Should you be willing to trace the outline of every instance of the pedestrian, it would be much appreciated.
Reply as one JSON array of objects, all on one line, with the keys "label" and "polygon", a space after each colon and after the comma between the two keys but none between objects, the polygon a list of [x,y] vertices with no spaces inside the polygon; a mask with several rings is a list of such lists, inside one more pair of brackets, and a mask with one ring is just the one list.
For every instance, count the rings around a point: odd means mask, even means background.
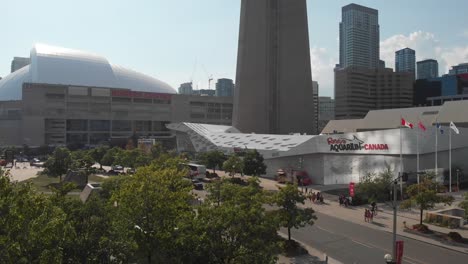
[{"label": "pedestrian", "polygon": [[369,213],[368,209],[365,209],[364,216],[365,222],[368,222],[369,217]]},{"label": "pedestrian", "polygon": [[377,215],[377,206],[374,200],[371,204],[371,210],[373,214],[373,215]]},{"label": "pedestrian", "polygon": [[315,203],[317,197],[315,192],[313,192],[312,195],[312,202]]},{"label": "pedestrian", "polygon": [[349,205],[352,205],[352,198],[353,197],[349,196],[348,201]]},{"label": "pedestrian", "polygon": [[308,191],[308,187],[305,188],[305,192],[307,195]]},{"label": "pedestrian", "polygon": [[373,214],[370,210],[369,213],[369,219],[371,223],[373,220]]},{"label": "pedestrian", "polygon": [[342,206],[343,204],[343,195],[340,195],[339,198],[339,205]]}]

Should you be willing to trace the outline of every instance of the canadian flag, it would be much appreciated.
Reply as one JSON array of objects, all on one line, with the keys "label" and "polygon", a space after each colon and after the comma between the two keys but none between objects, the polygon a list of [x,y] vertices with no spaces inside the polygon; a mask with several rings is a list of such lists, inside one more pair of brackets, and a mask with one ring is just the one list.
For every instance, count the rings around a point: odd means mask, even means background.
[{"label": "canadian flag", "polygon": [[409,122],[408,122],[403,118],[401,118],[401,125],[409,128],[413,129],[413,124]]}]

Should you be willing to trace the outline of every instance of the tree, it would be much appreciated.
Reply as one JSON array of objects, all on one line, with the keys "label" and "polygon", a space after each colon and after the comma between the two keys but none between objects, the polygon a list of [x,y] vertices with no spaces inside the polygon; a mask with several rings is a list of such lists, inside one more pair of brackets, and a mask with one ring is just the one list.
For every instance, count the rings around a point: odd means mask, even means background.
[{"label": "tree", "polygon": [[113,147],[113,148],[107,150],[102,159],[101,158],[102,165],[109,166],[116,165],[115,161],[122,155],[123,151],[121,148],[117,147]]},{"label": "tree", "polygon": [[223,166],[223,162],[227,160],[223,152],[216,150],[214,150],[212,151],[205,152],[200,154],[199,158],[198,158],[200,163],[205,165],[207,168],[212,169],[215,174],[216,170],[215,172],[216,167],[217,167],[221,168]]},{"label": "tree", "polygon": [[155,142],[155,143],[151,148],[151,154],[153,158],[153,159],[157,158],[162,154],[164,153],[164,149],[161,143],[159,142]]},{"label": "tree", "polygon": [[100,164],[100,169],[102,169],[102,161],[104,157],[104,156],[109,149],[109,147],[104,145],[102,145],[90,150],[90,154],[94,161]]},{"label": "tree", "polygon": [[180,240],[180,234],[179,227],[183,226],[187,219],[192,219],[194,214],[189,204],[192,198],[190,192],[192,188],[191,183],[183,179],[184,171],[180,170],[178,161],[172,160],[167,160],[162,164],[154,163],[150,166],[142,167],[131,177],[122,182],[121,187],[112,194],[111,201],[117,204],[116,210],[117,214],[113,224],[121,227],[121,230],[128,232],[129,238],[135,241],[138,246],[138,253],[145,256],[148,263],[168,263],[181,262],[176,259],[188,253],[182,251],[189,251]]},{"label": "tree", "polygon": [[465,219],[468,219],[468,193],[464,193],[464,200],[459,203],[459,207],[465,210]]},{"label": "tree", "polygon": [[275,212],[282,226],[288,229],[288,241],[291,241],[291,228],[296,228],[303,227],[306,225],[313,225],[315,220],[317,219],[312,208],[301,208],[296,205],[299,203],[304,205],[305,196],[298,189],[296,184],[288,184],[284,187],[280,187],[279,191],[273,199],[274,203],[280,208]]},{"label": "tree", "polygon": [[391,191],[392,185],[392,181],[394,176],[394,172],[388,167],[377,175],[373,173],[368,173],[360,179],[360,183],[356,187],[356,196],[355,201],[361,200],[364,202],[371,202],[384,201],[388,200]]},{"label": "tree", "polygon": [[91,174],[91,168],[94,164],[94,161],[89,151],[83,150],[77,150],[72,152],[71,151],[71,156],[72,162],[70,168],[76,170],[80,169],[84,169],[87,175]]},{"label": "tree", "polygon": [[266,174],[266,166],[264,163],[264,159],[262,155],[256,150],[248,150],[243,158],[244,166],[243,172],[247,175],[260,176],[258,175]]},{"label": "tree", "polygon": [[258,178],[251,178],[247,186],[242,186],[223,181],[216,182],[208,186],[208,194],[207,201],[198,208],[198,213],[194,223],[197,236],[200,240],[195,251],[199,252],[195,259],[202,263],[276,263],[276,258],[278,246],[277,232],[279,228],[273,215],[265,210],[265,195],[260,186]]},{"label": "tree", "polygon": [[419,184],[410,185],[407,189],[407,194],[409,195],[409,199],[402,202],[400,206],[402,208],[411,208],[412,203],[416,203],[419,207],[420,211],[420,225],[422,225],[423,214],[423,210],[433,209],[436,203],[444,203],[449,205],[453,202],[454,198],[448,195],[438,195],[436,191],[441,185],[434,181],[434,174],[426,173],[422,178]]},{"label": "tree", "polygon": [[52,203],[48,196],[39,193],[35,191],[30,182],[10,182],[9,175],[0,170],[0,263],[62,263],[63,259],[63,248],[72,231],[70,224],[66,220],[66,214],[58,207]]},{"label": "tree", "polygon": [[229,157],[225,162],[224,160],[223,167],[222,165],[224,171],[228,171],[232,177],[233,175],[234,177],[235,173],[240,173],[243,171],[243,167],[244,167],[243,161],[241,158],[234,154],[233,154],[229,156]]},{"label": "tree", "polygon": [[44,164],[45,172],[47,175],[56,177],[58,176],[60,177],[60,181],[62,181],[62,175],[68,172],[68,170],[71,166],[72,164],[72,160],[70,152],[67,148],[61,147],[57,147],[52,154]]},{"label": "tree", "polygon": [[144,152],[143,150],[139,149],[132,149],[130,150],[126,150],[122,151],[120,155],[118,155],[115,159],[115,163],[117,163],[125,167],[135,168],[137,167],[149,165],[152,159],[152,157]]}]

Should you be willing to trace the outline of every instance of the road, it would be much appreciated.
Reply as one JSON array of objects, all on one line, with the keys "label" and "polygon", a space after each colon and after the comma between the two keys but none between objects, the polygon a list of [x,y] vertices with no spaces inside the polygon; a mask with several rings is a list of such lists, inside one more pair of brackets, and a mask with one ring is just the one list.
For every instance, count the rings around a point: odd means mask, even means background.
[{"label": "road", "polygon": [[[324,252],[333,258],[343,263],[368,263],[372,264],[377,263],[385,263],[383,256],[388,253],[392,253],[392,234],[384,231],[377,230],[319,213],[316,213],[318,219],[314,225],[302,228],[298,230],[292,230],[292,234],[293,238],[321,251]],[[459,263],[464,264],[468,263],[468,255],[408,238],[397,237],[397,240],[404,240],[404,259],[403,263],[416,264],[446,263],[455,264]]]}]

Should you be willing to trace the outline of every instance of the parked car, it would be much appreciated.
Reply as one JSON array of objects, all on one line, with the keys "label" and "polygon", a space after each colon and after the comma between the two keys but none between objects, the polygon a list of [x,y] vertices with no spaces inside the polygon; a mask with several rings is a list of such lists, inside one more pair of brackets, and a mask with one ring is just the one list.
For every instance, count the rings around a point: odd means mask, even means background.
[{"label": "parked car", "polygon": [[193,179],[192,182],[192,186],[193,184],[194,189],[199,190],[203,190],[204,188],[203,184],[200,180],[196,179]]}]

